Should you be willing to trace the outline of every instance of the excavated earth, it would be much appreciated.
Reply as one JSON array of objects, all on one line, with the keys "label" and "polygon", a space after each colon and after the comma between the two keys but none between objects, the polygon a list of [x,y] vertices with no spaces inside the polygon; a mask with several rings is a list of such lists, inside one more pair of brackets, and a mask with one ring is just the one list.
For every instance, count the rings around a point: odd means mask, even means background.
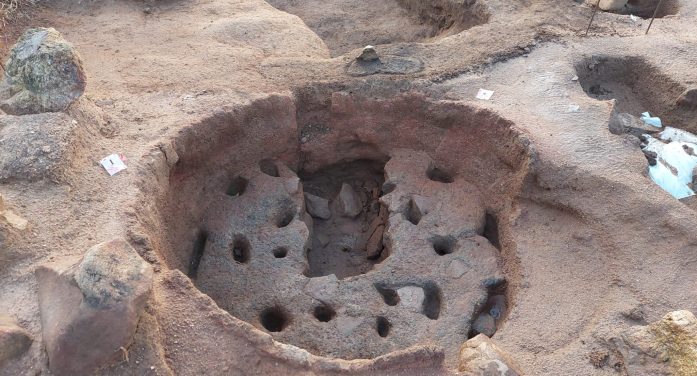
[{"label": "excavated earth", "polygon": [[[493,337],[527,375],[641,375],[610,346],[615,332],[658,320],[671,310],[697,311],[697,207],[691,199],[678,201],[650,180],[638,137],[610,133],[609,122],[617,114],[650,112],[672,126],[697,133],[697,104],[678,99],[697,84],[697,1],[666,0],[646,36],[645,31],[658,2],[634,0],[618,12],[598,12],[586,36],[592,8],[578,0],[332,0],[56,1],[42,2],[3,30],[3,62],[16,38],[28,27],[54,27],[73,43],[83,60],[87,78],[86,94],[62,113],[15,116],[0,114],[0,190],[5,206],[29,222],[25,229],[3,224],[0,254],[0,314],[13,317],[34,341],[25,353],[0,365],[0,375],[51,374],[43,339],[36,272],[38,266],[80,256],[96,244],[123,237],[153,268],[153,287],[124,358],[96,372],[101,375],[456,375],[461,345],[480,332]],[[124,156],[128,169],[110,177],[97,162],[113,152]],[[379,61],[356,60],[365,45],[376,45]],[[481,88],[495,92],[488,101],[475,98]]]}]

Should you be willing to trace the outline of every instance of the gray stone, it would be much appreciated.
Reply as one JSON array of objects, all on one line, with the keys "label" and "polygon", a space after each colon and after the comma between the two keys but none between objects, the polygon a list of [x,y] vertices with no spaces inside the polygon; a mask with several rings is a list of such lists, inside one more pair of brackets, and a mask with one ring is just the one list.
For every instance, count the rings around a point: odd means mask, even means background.
[{"label": "gray stone", "polygon": [[0,182],[5,182],[18,180],[31,182],[40,180],[65,181],[71,172],[72,163],[74,158],[81,150],[74,143],[81,131],[71,117],[63,113],[46,113],[32,115],[16,116],[0,115]]},{"label": "gray stone", "polygon": [[697,88],[692,88],[684,91],[678,99],[676,103],[679,107],[691,110],[693,109],[697,109]]},{"label": "gray stone", "polygon": [[337,198],[339,202],[339,208],[341,211],[341,215],[349,217],[356,217],[362,210],[362,204],[360,198],[350,185],[346,183],[343,183],[339,194]]},{"label": "gray stone", "polygon": [[37,28],[27,30],[19,39],[13,48],[6,64],[6,77],[0,85],[0,109],[9,114],[19,115],[61,111],[65,109],[83,94],[86,84],[86,76],[79,56],[72,45],[65,40],[59,32],[52,28]]},{"label": "gray stone", "polygon": [[490,298],[490,304],[489,313],[495,320],[499,320],[505,313],[507,308],[506,299],[505,295],[495,295]]},{"label": "gray stone", "polygon": [[398,289],[397,292],[400,300],[399,303],[400,306],[408,310],[415,312],[421,312],[425,298],[425,294],[424,289],[416,286],[407,286]]},{"label": "gray stone", "polygon": [[125,240],[117,239],[90,248],[78,263],[63,262],[39,267],[36,272],[39,288],[39,304],[41,316],[43,340],[49,360],[49,367],[55,375],[91,374],[96,370],[122,358],[124,349],[131,343],[141,312],[150,293],[153,274],[152,269]]},{"label": "gray stone", "polygon": [[645,134],[653,134],[659,132],[660,129],[649,125],[633,115],[626,113],[615,113],[612,117],[609,123],[609,129],[612,134],[621,134],[626,133],[638,136]]},{"label": "gray stone", "polygon": [[409,212],[409,218],[414,222],[418,223],[423,216],[427,215],[430,211],[431,203],[429,199],[425,197],[419,195],[415,195],[411,197],[408,208]]},{"label": "gray stone", "polygon": [[467,374],[487,376],[516,376],[524,374],[515,363],[510,356],[497,344],[493,340],[482,334],[480,334],[464,343],[460,351],[460,361],[458,370]]},{"label": "gray stone", "polygon": [[379,57],[376,50],[374,46],[370,45],[369,45],[365,47],[364,47],[361,53],[357,59],[363,61],[374,61],[379,60]]},{"label": "gray stone", "polygon": [[305,193],[305,201],[307,212],[311,215],[316,218],[324,219],[328,219],[331,217],[331,213],[329,209],[329,202],[327,199],[307,193]]},{"label": "gray stone", "polygon": [[496,331],[496,324],[494,318],[488,313],[481,313],[475,320],[472,325],[472,328],[474,332],[479,334],[483,334],[489,337],[493,336]]},{"label": "gray stone", "polygon": [[25,330],[17,325],[14,319],[8,316],[0,315],[0,367],[8,360],[19,357],[27,351],[33,342],[29,333]]}]

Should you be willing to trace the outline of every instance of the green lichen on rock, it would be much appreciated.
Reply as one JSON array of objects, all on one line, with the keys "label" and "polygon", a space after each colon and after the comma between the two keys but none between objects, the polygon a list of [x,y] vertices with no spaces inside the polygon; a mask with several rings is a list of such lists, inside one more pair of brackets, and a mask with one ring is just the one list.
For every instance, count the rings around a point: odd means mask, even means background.
[{"label": "green lichen on rock", "polygon": [[85,73],[79,56],[72,45],[64,39],[60,33],[52,28],[34,28],[26,31],[19,39],[11,51],[5,67],[6,71],[4,79],[0,84],[0,109],[9,114],[20,115],[47,112],[54,112],[64,110],[82,95],[85,89],[86,81]]}]

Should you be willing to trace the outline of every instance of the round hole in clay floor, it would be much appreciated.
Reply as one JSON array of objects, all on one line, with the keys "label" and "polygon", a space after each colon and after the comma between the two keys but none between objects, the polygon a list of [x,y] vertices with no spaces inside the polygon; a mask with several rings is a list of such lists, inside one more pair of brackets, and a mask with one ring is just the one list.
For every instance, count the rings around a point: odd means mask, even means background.
[{"label": "round hole in clay floor", "polygon": [[387,318],[381,316],[376,318],[376,330],[379,336],[384,338],[388,336],[390,332],[391,328],[391,324]]},{"label": "round hole in clay floor", "polygon": [[286,257],[288,253],[288,249],[284,247],[278,247],[273,250],[273,254],[275,258],[284,258]]},{"label": "round hole in clay floor", "polygon": [[262,326],[267,330],[271,332],[280,332],[285,328],[288,323],[288,319],[287,315],[284,310],[279,307],[271,307],[262,311],[259,317],[259,320]]},{"label": "round hole in clay floor", "polygon": [[335,317],[336,313],[332,308],[326,305],[320,305],[315,307],[313,314],[316,319],[321,322],[329,322]]},{"label": "round hole in clay floor", "polygon": [[[485,236],[495,239],[487,228],[487,213],[506,219],[506,203],[516,198],[527,175],[530,154],[527,140],[510,122],[484,110],[457,103],[432,101],[418,95],[361,96],[321,86],[298,91],[294,97],[274,96],[258,100],[241,110],[217,116],[182,130],[175,141],[181,162],[169,168],[169,183],[156,198],[156,228],[151,221],[141,223],[166,267],[185,271],[200,291],[210,296],[220,308],[270,334],[277,341],[301,347],[317,355],[347,359],[372,358],[422,344],[436,344],[445,349],[447,365],[456,367],[458,347],[466,340],[473,322],[492,291],[486,287],[507,280],[499,267],[511,253],[504,245],[499,251]],[[495,241],[507,245],[508,224],[498,220]],[[235,189],[234,200],[227,193],[238,175],[245,177],[244,189]],[[447,178],[428,176],[434,166],[447,173]],[[495,311],[500,320],[507,315]]]},{"label": "round hole in clay floor", "polygon": [[[697,134],[697,107],[692,103],[683,103],[680,99],[688,87],[672,79],[664,72],[640,57],[626,56],[594,55],[579,61],[575,66],[578,77],[578,83],[589,97],[599,100],[608,101],[612,99],[616,101],[613,110],[613,115],[628,114],[638,118],[644,112],[650,112],[651,115],[660,117],[664,124]],[[640,136],[644,131],[638,130]],[[643,72],[639,76],[636,72]]]}]

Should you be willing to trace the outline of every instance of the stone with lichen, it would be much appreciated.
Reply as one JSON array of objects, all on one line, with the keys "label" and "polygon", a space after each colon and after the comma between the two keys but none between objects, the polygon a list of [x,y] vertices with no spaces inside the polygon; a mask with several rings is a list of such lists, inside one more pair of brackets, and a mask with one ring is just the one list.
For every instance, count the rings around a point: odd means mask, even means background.
[{"label": "stone with lichen", "polygon": [[629,374],[691,376],[697,375],[697,320],[691,312],[684,310],[667,313],[661,320],[645,326],[635,326],[624,331],[617,337],[612,340],[617,349],[622,356],[626,370]]},{"label": "stone with lichen", "polygon": [[3,80],[0,84],[0,109],[9,114],[18,115],[63,111],[83,94],[86,84],[86,77],[82,62],[73,45],[66,41],[60,33],[52,28],[33,28],[26,31],[13,47],[5,66],[6,72]]}]

